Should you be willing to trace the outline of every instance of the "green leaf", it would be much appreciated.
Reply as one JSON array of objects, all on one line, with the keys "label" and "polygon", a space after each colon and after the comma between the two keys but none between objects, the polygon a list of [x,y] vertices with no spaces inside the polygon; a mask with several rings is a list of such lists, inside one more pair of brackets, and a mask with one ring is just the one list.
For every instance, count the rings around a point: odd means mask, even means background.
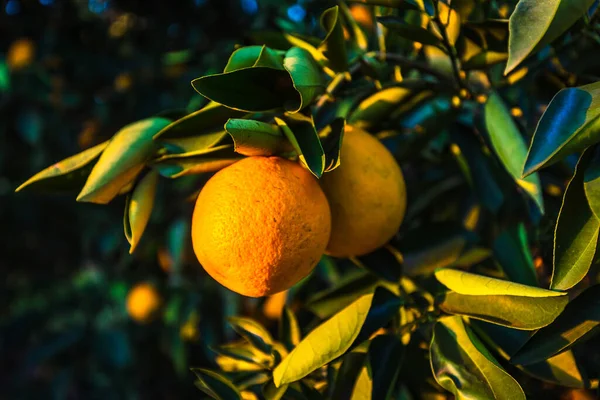
[{"label": "green leaf", "polygon": [[600,320],[600,284],[588,288],[569,303],[561,315],[551,324],[537,331],[511,359],[513,364],[530,364],[546,360],[551,357],[570,348],[574,345],[588,339],[599,332]]},{"label": "green leaf", "polygon": [[159,140],[158,142],[166,148],[169,153],[185,153],[196,152],[213,148],[218,145],[227,144],[226,142],[229,136],[225,130],[221,129],[214,132],[207,133],[197,136]]},{"label": "green leaf", "polygon": [[232,136],[234,143],[234,151],[240,154],[248,156],[267,156],[274,155],[289,151],[291,146],[279,127],[276,125],[254,120],[244,119],[229,119],[225,125],[225,129]]},{"label": "green leaf", "polygon": [[531,286],[538,286],[537,276],[528,242],[526,229],[523,223],[518,224],[512,225],[500,232],[494,241],[493,246],[494,256],[498,261],[503,270],[509,279],[515,282]]},{"label": "green leaf", "polygon": [[347,351],[358,336],[365,321],[373,299],[373,295],[364,295],[309,333],[298,345],[275,369],[273,373],[275,383],[277,387],[300,379],[338,357]]},{"label": "green leaf", "polygon": [[287,306],[285,306],[282,313],[279,323],[279,339],[287,348],[289,350],[293,349],[301,340],[301,331],[297,320],[295,315],[291,309]]},{"label": "green leaf", "polygon": [[593,4],[594,0],[520,0],[510,18],[509,25],[509,57],[504,74],[507,74],[518,66],[526,57],[550,43],[557,38],[585,14],[589,7]]},{"label": "green leaf", "polygon": [[263,368],[267,367],[272,361],[271,357],[255,347],[249,342],[241,341],[219,346],[211,349],[215,352],[223,356],[225,356],[234,360],[257,365]]},{"label": "green leaf", "polygon": [[600,147],[596,147],[593,151],[593,154],[589,164],[584,172],[584,189],[588,204],[591,210],[599,221],[600,219]]},{"label": "green leaf", "polygon": [[150,118],[127,125],[114,135],[102,153],[98,161],[92,170],[83,188],[77,197],[77,201],[90,202],[101,204],[109,203],[127,185],[140,173],[145,164],[154,154],[157,149],[156,145],[152,139],[155,134],[165,127],[170,124],[170,120],[162,118]]},{"label": "green leaf", "polygon": [[337,168],[341,163],[340,155],[342,146],[345,127],[345,120],[342,118],[335,118],[332,122],[320,131],[319,134],[324,152],[325,158],[325,165],[324,172],[330,172]]},{"label": "green leaf", "polygon": [[324,11],[321,17],[321,24],[323,28],[327,33],[325,38],[319,47],[319,50],[329,59],[328,67],[337,72],[347,71],[348,65],[343,28],[338,5]]},{"label": "green leaf", "polygon": [[430,350],[430,360],[435,379],[443,387],[452,393],[459,399],[504,399],[508,400],[521,399],[526,399],[525,395],[518,382],[506,372],[469,327],[465,325],[459,316],[441,318],[434,326]]},{"label": "green leaf", "polygon": [[157,172],[153,171],[149,171],[136,185],[126,201],[124,223],[125,235],[131,246],[129,252],[132,254],[140,240],[150,218],[154,203],[159,176]]},{"label": "green leaf", "polygon": [[225,73],[249,67],[259,66],[277,69],[283,69],[283,52],[277,52],[268,48],[265,46],[247,46],[238,49],[232,53],[226,66],[223,72]]},{"label": "green leaf", "polygon": [[360,271],[356,274],[345,276],[341,282],[331,289],[318,293],[307,301],[306,307],[320,318],[327,318],[343,309],[353,302],[361,296],[373,292],[378,283],[377,277],[365,271]]},{"label": "green leaf", "polygon": [[568,296],[563,292],[556,292],[493,278],[481,276],[461,271],[443,269],[436,272],[436,278],[443,284],[453,291],[445,293],[439,305],[441,309],[447,313],[467,316],[496,324],[524,330],[534,330],[550,324],[561,313],[568,302]]},{"label": "green leaf", "polygon": [[387,281],[397,283],[401,278],[403,271],[403,256],[397,251],[390,246],[385,246],[365,255],[351,259],[354,263]]},{"label": "green leaf", "polygon": [[301,163],[314,175],[318,178],[322,177],[325,167],[325,154],[314,124],[312,117],[307,117],[301,114],[294,114],[287,116],[282,116],[282,118],[275,117],[275,121],[289,141],[299,157]]},{"label": "green leaf", "polygon": [[161,176],[174,179],[187,175],[204,173],[217,171],[230,165],[244,158],[233,151],[233,146],[229,145],[223,145],[212,148],[186,153],[165,155],[153,161],[151,167],[157,170]]},{"label": "green leaf", "polygon": [[435,46],[444,49],[440,37],[421,26],[409,23],[408,23],[402,18],[395,16],[383,16],[381,17],[377,17],[377,21],[383,24],[389,31],[409,40],[427,45]]},{"label": "green leaf", "polygon": [[466,61],[462,64],[463,70],[485,70],[494,65],[506,61],[508,57],[508,54],[504,52],[483,51],[471,57]]},{"label": "green leaf", "polygon": [[365,364],[366,358],[366,353],[360,352],[350,352],[342,357],[342,362],[336,373],[335,380],[332,391],[331,400],[345,400],[351,398],[354,385]]},{"label": "green leaf", "polygon": [[522,178],[523,167],[527,156],[527,147],[524,139],[499,95],[493,93],[489,96],[485,106],[484,112],[485,118],[485,125],[493,148],[503,165],[516,182],[534,201],[543,215],[544,207],[541,184],[537,174],[532,174],[525,178]]},{"label": "green leaf", "polygon": [[288,388],[288,384],[276,387],[274,382],[271,378],[262,388],[262,394],[266,400],[280,400],[284,395]]},{"label": "green leaf", "polygon": [[299,96],[299,101],[285,103],[286,110],[292,112],[297,112],[310,105],[317,96],[324,92],[325,89],[320,70],[314,59],[308,51],[298,47],[293,47],[287,51],[283,62],[285,70],[289,73],[294,86]]},{"label": "green leaf", "polygon": [[383,287],[376,287],[370,308],[359,334],[356,338],[352,347],[359,345],[370,337],[374,333],[381,328],[385,327],[390,320],[395,316],[398,315],[399,309],[404,303],[403,299],[397,296],[389,290]]},{"label": "green leaf", "polygon": [[399,107],[401,103],[405,101],[413,93],[410,89],[402,87],[390,87],[378,91],[361,102],[350,116],[348,122],[351,124],[364,129],[367,129],[379,123],[392,112]]},{"label": "green leaf", "polygon": [[14,192],[18,192],[24,189],[42,191],[61,191],[70,189],[74,187],[80,189],[87,178],[93,167],[95,161],[99,158],[101,153],[107,146],[109,142],[107,141],[61,161],[39,172],[18,187]]},{"label": "green leaf", "polygon": [[403,361],[405,349],[401,341],[396,335],[387,334],[377,336],[371,341],[368,351],[368,357],[373,381],[371,399],[378,399],[387,400],[392,398],[393,391],[395,387]]},{"label": "green leaf", "polygon": [[354,386],[352,393],[351,400],[359,400],[370,399],[372,391],[372,380],[369,374],[368,368],[365,365],[360,372]]},{"label": "green leaf", "polygon": [[229,317],[228,321],[235,331],[243,337],[256,348],[266,354],[271,354],[272,351],[273,339],[268,331],[259,323],[249,318],[239,317]]},{"label": "green leaf", "polygon": [[241,395],[233,383],[223,376],[213,371],[201,368],[193,368],[192,370],[198,378],[198,388],[215,399],[220,400],[241,400]]},{"label": "green leaf", "polygon": [[546,109],[538,124],[532,140],[523,172],[524,177],[544,167],[551,165],[572,154],[583,150],[600,140],[598,125],[600,113],[600,82],[579,87],[563,89],[556,94]]},{"label": "green leaf", "polygon": [[581,281],[589,271],[595,255],[600,227],[600,223],[591,210],[585,195],[584,184],[584,171],[589,161],[591,154],[587,150],[581,157],[576,168],[575,174],[565,190],[562,206],[557,220],[554,241],[554,265],[550,288],[557,290],[568,290]]},{"label": "green leaf", "polygon": [[183,138],[213,133],[215,130],[222,131],[224,123],[230,118],[240,117],[247,114],[244,112],[232,109],[215,102],[210,102],[201,109],[185,116],[171,123],[157,133],[153,139],[164,141],[168,139]]}]

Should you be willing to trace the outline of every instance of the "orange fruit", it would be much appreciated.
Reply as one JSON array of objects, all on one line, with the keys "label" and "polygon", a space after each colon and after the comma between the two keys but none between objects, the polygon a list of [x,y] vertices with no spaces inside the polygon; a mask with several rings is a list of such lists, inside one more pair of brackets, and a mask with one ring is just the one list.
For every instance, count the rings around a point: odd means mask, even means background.
[{"label": "orange fruit", "polygon": [[22,69],[30,65],[33,61],[35,54],[35,44],[29,39],[21,38],[13,42],[8,50],[7,57],[7,63],[9,67],[13,70],[17,70]]},{"label": "orange fruit", "polygon": [[345,132],[341,152],[341,164],[337,169],[325,174],[321,179],[321,185],[330,204],[332,219],[332,230],[326,253],[336,257],[346,257],[364,255],[382,246],[391,239],[398,230],[403,220],[406,208],[406,188],[402,172],[393,156],[381,142],[364,130],[347,125]]},{"label": "orange fruit", "polygon": [[231,290],[246,296],[259,297],[274,294],[288,289],[310,273],[322,255],[328,242],[331,226],[329,205],[316,179],[298,163],[277,157],[248,157],[217,172],[205,185],[198,196],[192,218],[192,241],[195,254],[204,269],[217,281]]},{"label": "orange fruit", "polygon": [[150,321],[161,305],[161,300],[157,291],[154,286],[148,283],[139,283],[133,287],[127,295],[126,306],[128,313],[132,319],[138,322],[143,323]]},{"label": "orange fruit", "polygon": [[370,29],[373,25],[373,17],[369,9],[369,7],[362,5],[355,4],[350,7],[350,12],[356,22]]}]

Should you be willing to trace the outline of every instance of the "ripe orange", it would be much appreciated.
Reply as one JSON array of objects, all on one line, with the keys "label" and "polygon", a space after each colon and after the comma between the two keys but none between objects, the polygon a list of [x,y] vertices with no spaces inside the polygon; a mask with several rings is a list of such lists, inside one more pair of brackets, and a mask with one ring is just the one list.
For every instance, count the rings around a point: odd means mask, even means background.
[{"label": "ripe orange", "polygon": [[341,153],[341,165],[333,171],[325,174],[321,180],[321,185],[330,204],[332,219],[332,232],[327,248],[327,254],[338,257],[346,257],[364,255],[382,246],[392,238],[399,228],[404,217],[406,206],[406,190],[403,175],[393,156],[381,142],[364,130],[347,125],[344,136]]},{"label": "ripe orange", "polygon": [[132,319],[138,322],[143,323],[150,321],[160,306],[161,300],[157,290],[150,283],[139,283],[131,289],[127,296],[126,305],[128,313]]},{"label": "ripe orange", "polygon": [[329,239],[331,224],[329,205],[316,179],[298,163],[277,157],[248,157],[219,171],[206,183],[197,199],[192,220],[192,240],[195,254],[206,271],[221,284],[238,293],[252,297],[266,296],[288,289],[310,273],[322,255]]}]

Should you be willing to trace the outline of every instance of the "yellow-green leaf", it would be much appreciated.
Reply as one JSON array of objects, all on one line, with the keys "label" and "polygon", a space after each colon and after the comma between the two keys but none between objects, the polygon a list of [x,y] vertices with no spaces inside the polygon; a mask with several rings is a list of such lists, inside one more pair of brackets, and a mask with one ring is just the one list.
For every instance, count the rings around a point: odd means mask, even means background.
[{"label": "yellow-green leaf", "polygon": [[154,203],[159,174],[155,171],[149,171],[137,184],[128,198],[126,202],[124,224],[125,234],[127,239],[130,244],[130,254],[133,253],[142,236],[145,229],[150,218]]}]

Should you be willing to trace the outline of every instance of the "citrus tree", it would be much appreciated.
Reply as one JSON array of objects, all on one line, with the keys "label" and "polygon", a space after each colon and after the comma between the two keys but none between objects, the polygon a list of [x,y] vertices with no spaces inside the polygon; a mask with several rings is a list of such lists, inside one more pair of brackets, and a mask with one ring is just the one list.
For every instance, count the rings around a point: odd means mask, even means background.
[{"label": "citrus tree", "polygon": [[[203,267],[217,282],[242,295],[259,298],[256,308],[279,318],[277,331],[246,315],[228,319],[240,339],[214,348],[218,369],[195,368],[198,388],[213,398],[372,399],[446,398],[448,391],[458,398],[491,399],[552,398],[577,388],[584,397],[597,388],[600,366],[596,329],[600,323],[600,288],[596,283],[597,245],[600,226],[600,128],[600,78],[598,74],[599,25],[594,0],[449,1],[427,0],[364,0],[345,3],[316,2],[310,5],[320,23],[299,25],[279,20],[279,30],[250,32],[249,42],[236,48],[222,72],[193,79],[192,87],[209,102],[192,113],[170,110],[123,127],[111,139],[39,172],[16,190],[76,190],[78,201],[105,204],[125,195],[124,232],[134,252],[149,221],[160,180],[185,180],[187,192],[195,202],[191,234],[195,254]],[[158,300],[136,313],[142,320],[158,306]],[[141,288],[137,296],[151,296],[151,288]]]}]

